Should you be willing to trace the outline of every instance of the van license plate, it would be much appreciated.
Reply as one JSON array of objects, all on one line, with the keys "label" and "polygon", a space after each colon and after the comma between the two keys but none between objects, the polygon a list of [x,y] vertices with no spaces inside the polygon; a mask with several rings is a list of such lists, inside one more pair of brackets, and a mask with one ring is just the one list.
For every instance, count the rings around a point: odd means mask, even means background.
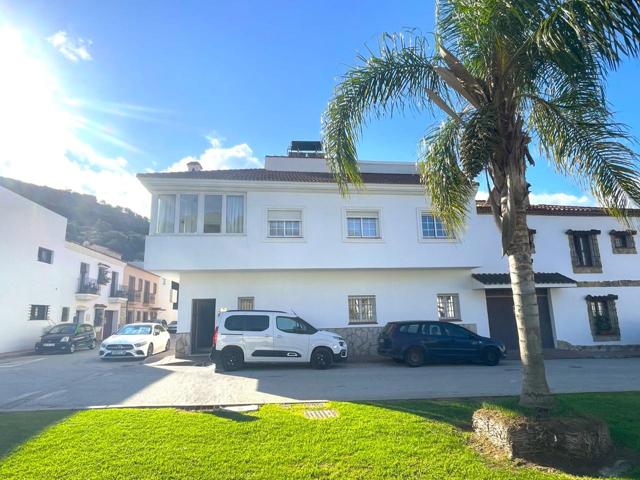
[{"label": "van license plate", "polygon": [[53,343],[44,343],[43,346],[46,347],[53,347],[56,345]]}]

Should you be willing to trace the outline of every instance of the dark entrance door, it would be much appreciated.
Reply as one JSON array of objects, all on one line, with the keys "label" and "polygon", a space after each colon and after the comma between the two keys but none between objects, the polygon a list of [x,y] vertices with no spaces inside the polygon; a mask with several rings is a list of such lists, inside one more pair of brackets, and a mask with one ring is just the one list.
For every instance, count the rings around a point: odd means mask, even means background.
[{"label": "dark entrance door", "polygon": [[105,319],[103,327],[103,331],[102,340],[106,339],[112,335],[113,329],[114,311],[110,310],[105,310]]},{"label": "dark entrance door", "polygon": [[192,304],[191,347],[192,353],[208,353],[212,346],[215,323],[216,303],[216,299],[193,299]]},{"label": "dark entrance door", "polygon": [[[487,313],[488,313],[490,332],[491,337],[500,340],[505,343],[508,351],[519,351],[519,347],[517,329],[515,318],[512,294],[511,289],[496,289],[494,290],[486,290]],[[539,311],[541,332],[543,348],[554,348],[553,332],[551,322],[548,293],[547,289],[536,289]]]}]

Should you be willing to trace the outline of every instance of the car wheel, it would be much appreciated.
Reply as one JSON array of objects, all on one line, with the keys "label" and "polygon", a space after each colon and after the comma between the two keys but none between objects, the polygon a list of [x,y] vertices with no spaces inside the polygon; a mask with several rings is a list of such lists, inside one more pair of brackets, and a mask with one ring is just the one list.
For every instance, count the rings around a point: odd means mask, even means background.
[{"label": "car wheel", "polygon": [[154,347],[152,343],[151,343],[148,348],[147,353],[147,357],[151,357],[153,355],[154,351]]},{"label": "car wheel", "polygon": [[221,358],[221,365],[225,371],[234,371],[243,367],[244,361],[243,355],[242,351],[236,348],[229,348],[222,351]]},{"label": "car wheel", "polygon": [[407,365],[411,367],[418,367],[424,365],[424,350],[418,347],[410,347],[405,354],[404,360]]},{"label": "car wheel", "polygon": [[170,340],[169,341],[168,339],[165,347],[165,351],[168,351],[170,348]]},{"label": "car wheel", "polygon": [[68,353],[72,354],[73,353],[75,352],[76,348],[76,347],[75,343],[71,343],[68,348]]},{"label": "car wheel", "polygon": [[482,355],[483,363],[489,366],[495,366],[499,364],[500,360],[500,356],[497,350],[493,348],[489,348],[484,351]]},{"label": "car wheel", "polygon": [[90,349],[92,350],[96,348],[96,340],[94,340],[96,339],[92,340],[89,346],[89,350]]},{"label": "car wheel", "polygon": [[310,362],[312,367],[316,369],[327,369],[331,367],[333,363],[333,352],[326,348],[316,348],[313,352],[311,356]]}]

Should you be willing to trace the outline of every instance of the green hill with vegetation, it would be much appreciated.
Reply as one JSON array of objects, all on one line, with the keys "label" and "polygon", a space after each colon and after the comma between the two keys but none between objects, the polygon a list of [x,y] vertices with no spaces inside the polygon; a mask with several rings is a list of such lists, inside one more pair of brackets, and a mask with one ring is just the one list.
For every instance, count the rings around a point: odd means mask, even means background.
[{"label": "green hill with vegetation", "polygon": [[87,242],[104,246],[122,254],[124,260],[142,260],[144,256],[145,237],[149,230],[149,220],[127,208],[113,206],[97,200],[96,196],[31,184],[8,178],[0,177],[0,185],[67,218],[68,222],[66,236],[67,240],[79,243]]}]

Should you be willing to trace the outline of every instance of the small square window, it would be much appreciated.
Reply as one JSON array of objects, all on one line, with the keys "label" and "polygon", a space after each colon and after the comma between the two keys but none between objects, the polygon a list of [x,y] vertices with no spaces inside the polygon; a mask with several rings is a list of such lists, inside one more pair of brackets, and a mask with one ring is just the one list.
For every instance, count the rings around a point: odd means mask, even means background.
[{"label": "small square window", "polygon": [[586,298],[588,309],[588,313],[592,334],[594,341],[612,341],[620,340],[620,331],[618,322],[616,305],[617,295],[607,295],[605,296],[587,296]]},{"label": "small square window", "polygon": [[29,320],[48,320],[49,310],[49,305],[30,305],[30,315]]},{"label": "small square window", "polygon": [[350,324],[361,323],[377,323],[376,312],[376,300],[375,296],[348,296],[349,322]]},{"label": "small square window", "polygon": [[429,213],[422,213],[421,218],[422,237],[425,239],[451,239],[453,237],[446,228],[442,220],[439,218]]},{"label": "small square window", "polygon": [[254,297],[238,297],[238,310],[254,310]]},{"label": "small square window", "polygon": [[439,294],[437,297],[437,307],[439,320],[448,321],[461,321],[459,301],[459,294]]},{"label": "small square window", "polygon": [[612,249],[613,254],[633,254],[637,253],[636,249],[634,236],[636,232],[631,230],[623,231],[617,231],[613,230],[609,232],[611,237]]},{"label": "small square window", "polygon": [[346,216],[347,238],[380,238],[379,217],[379,213],[376,211],[349,211]]},{"label": "small square window", "polygon": [[49,249],[43,247],[39,247],[37,260],[40,262],[45,263],[52,264],[53,258],[53,251]]}]

